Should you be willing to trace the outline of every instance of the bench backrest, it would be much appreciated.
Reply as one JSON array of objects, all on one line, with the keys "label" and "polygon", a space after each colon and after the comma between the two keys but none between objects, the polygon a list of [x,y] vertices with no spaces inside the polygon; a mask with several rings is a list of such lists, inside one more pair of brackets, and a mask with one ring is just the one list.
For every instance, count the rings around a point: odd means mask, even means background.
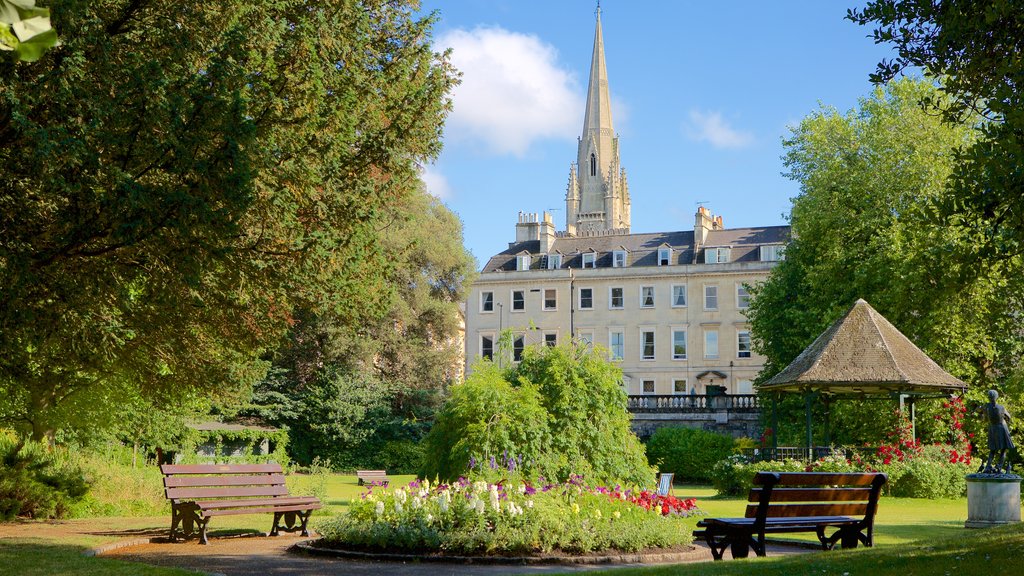
[{"label": "bench backrest", "polygon": [[288,492],[282,468],[277,462],[266,464],[246,464],[224,465],[203,464],[195,465],[161,465],[166,497],[172,501],[217,498],[243,499],[247,498],[288,496]]},{"label": "bench backrest", "polygon": [[763,522],[765,518],[820,516],[860,516],[870,523],[877,509],[877,503],[881,488],[887,480],[886,474],[878,473],[757,472],[754,479],[754,485],[749,494],[745,517]]},{"label": "bench backrest", "polygon": [[384,470],[357,470],[357,477],[386,477],[386,471]]}]

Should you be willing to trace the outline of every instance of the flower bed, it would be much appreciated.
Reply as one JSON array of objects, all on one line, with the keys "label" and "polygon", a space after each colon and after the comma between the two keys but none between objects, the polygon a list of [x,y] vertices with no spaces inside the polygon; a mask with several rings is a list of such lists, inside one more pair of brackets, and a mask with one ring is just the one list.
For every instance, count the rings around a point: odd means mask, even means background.
[{"label": "flower bed", "polygon": [[372,489],[351,504],[348,513],[319,527],[318,531],[327,545],[386,551],[432,553],[507,555],[559,552],[576,553],[610,550],[631,552],[651,548],[664,548],[691,543],[691,525],[684,518],[699,512],[694,501],[656,495],[650,492],[586,486],[581,478],[575,477],[563,484],[511,482],[490,483],[462,478],[450,485],[412,482],[407,487],[388,490]]}]

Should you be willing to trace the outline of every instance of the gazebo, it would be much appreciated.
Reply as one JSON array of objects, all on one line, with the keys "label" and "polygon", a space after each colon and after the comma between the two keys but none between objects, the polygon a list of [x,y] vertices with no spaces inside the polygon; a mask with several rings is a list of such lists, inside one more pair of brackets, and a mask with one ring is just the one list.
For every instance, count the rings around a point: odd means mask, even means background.
[{"label": "gazebo", "polygon": [[[813,450],[811,409],[815,394],[826,404],[826,442],[829,442],[828,404],[834,398],[898,398],[901,404],[907,399],[911,419],[914,423],[914,399],[945,397],[966,391],[966,384],[946,372],[864,300],[859,298],[848,312],[820,335],[786,368],[758,388],[761,393],[803,393],[805,401],[808,453]],[[773,426],[777,426],[777,416],[773,408]]]}]

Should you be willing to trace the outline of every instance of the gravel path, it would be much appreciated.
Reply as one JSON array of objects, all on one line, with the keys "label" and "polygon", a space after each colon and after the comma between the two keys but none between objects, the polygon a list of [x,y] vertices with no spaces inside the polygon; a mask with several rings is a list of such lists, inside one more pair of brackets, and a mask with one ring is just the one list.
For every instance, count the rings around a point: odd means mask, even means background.
[{"label": "gravel path", "polygon": [[[305,538],[287,535],[276,537],[248,537],[212,539],[207,547],[199,545],[194,541],[173,544],[167,543],[146,544],[116,549],[104,554],[106,557],[166,566],[182,567],[227,576],[267,576],[290,575],[415,576],[444,575],[477,576],[507,574],[541,574],[582,572],[651,564],[557,565],[537,566],[425,563],[375,562],[357,561],[299,554],[288,552],[289,547]],[[806,548],[769,546],[769,556],[809,552]],[[710,550],[699,545],[687,562],[711,561]]]}]

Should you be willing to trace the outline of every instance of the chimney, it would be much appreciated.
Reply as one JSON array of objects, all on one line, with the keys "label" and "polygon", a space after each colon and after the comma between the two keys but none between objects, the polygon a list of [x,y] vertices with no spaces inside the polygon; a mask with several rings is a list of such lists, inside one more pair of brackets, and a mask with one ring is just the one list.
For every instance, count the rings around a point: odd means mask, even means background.
[{"label": "chimney", "polygon": [[540,228],[538,213],[525,213],[520,211],[518,215],[518,221],[516,225],[516,243],[524,242],[540,239],[539,226]]},{"label": "chimney", "polygon": [[708,233],[713,230],[717,222],[712,216],[709,210],[703,206],[699,206],[695,217],[694,238],[695,244],[694,249],[696,254],[706,241]]},{"label": "chimney", "polygon": [[714,224],[714,229],[717,230],[723,230],[724,228],[723,219],[721,215],[715,217]]},{"label": "chimney", "polygon": [[538,234],[538,238],[540,242],[540,253],[545,254],[550,252],[556,238],[555,226],[551,215],[545,211],[542,220],[539,224]]}]

